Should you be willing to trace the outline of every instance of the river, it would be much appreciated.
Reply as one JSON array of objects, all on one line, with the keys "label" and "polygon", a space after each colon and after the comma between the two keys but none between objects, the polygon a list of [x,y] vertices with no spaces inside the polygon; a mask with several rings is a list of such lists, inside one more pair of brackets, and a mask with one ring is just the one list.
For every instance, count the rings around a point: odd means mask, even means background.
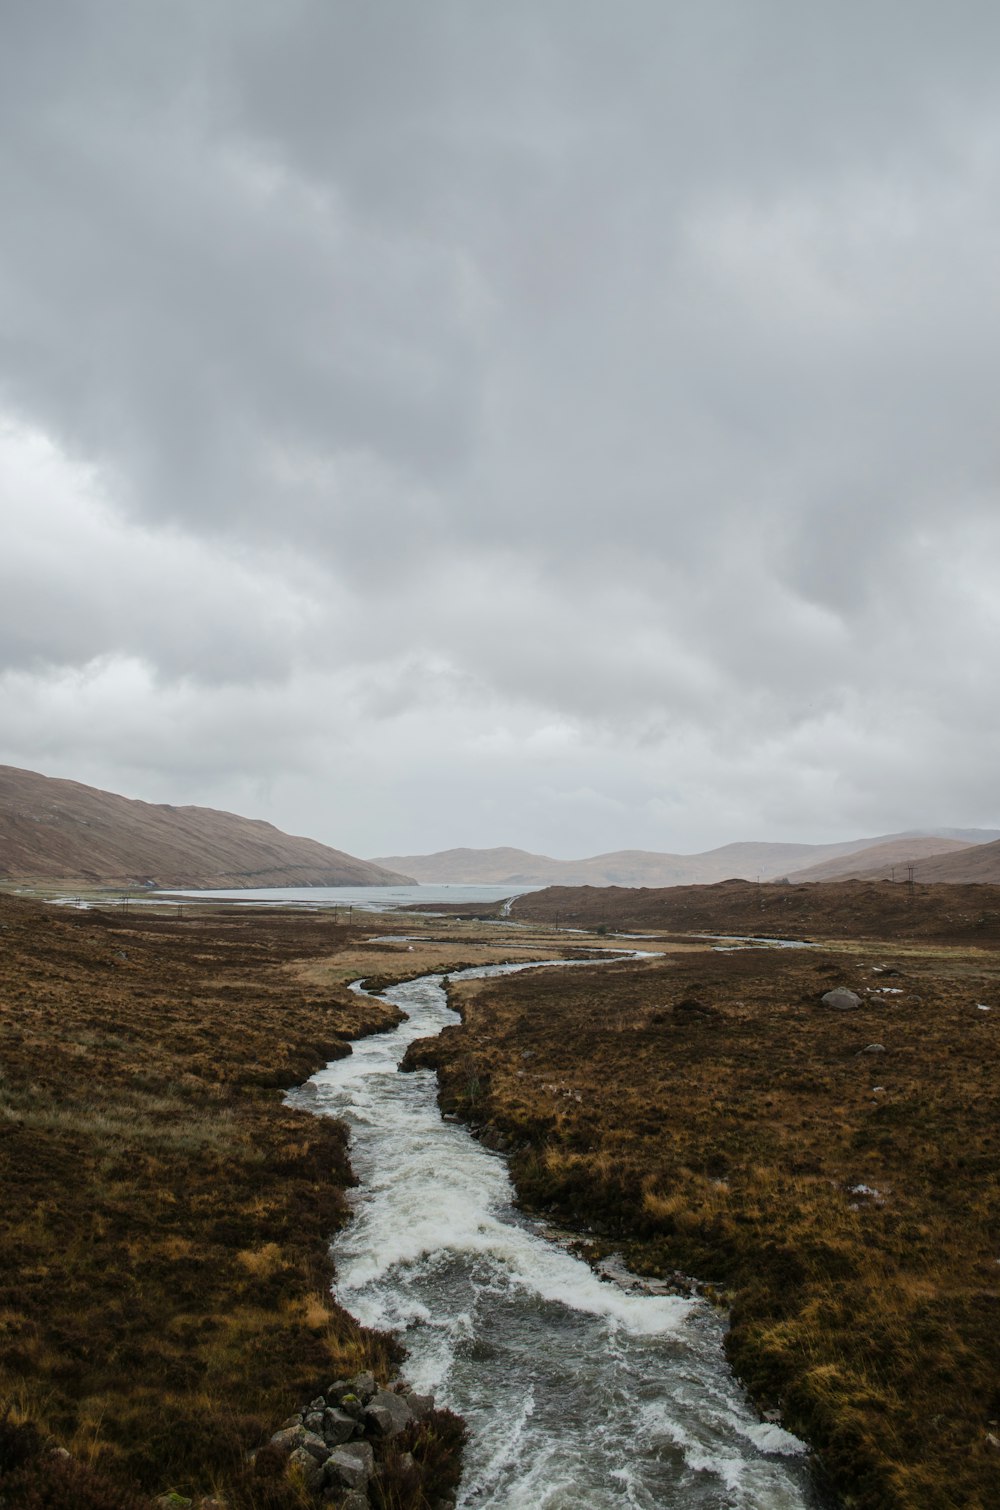
[{"label": "river", "polygon": [[[394,1032],[357,1041],[351,1056],[330,1065],[287,1099],[317,1114],[342,1116],[351,1129],[351,1160],[360,1181],[351,1222],[334,1243],[337,1298],[360,1322],[401,1335],[408,1352],[406,1377],[465,1418],[470,1430],[459,1502],[466,1510],[656,1510],[804,1510],[815,1505],[801,1441],[756,1417],[727,1366],[722,1349],[723,1322],[706,1303],[684,1297],[642,1293],[602,1279],[515,1209],[505,1161],[438,1113],[434,1072],[397,1073],[406,1045],[460,1020],[447,1004],[441,976],[425,976],[385,992],[408,1016]],[[520,965],[455,971],[455,979],[506,973]]]}]

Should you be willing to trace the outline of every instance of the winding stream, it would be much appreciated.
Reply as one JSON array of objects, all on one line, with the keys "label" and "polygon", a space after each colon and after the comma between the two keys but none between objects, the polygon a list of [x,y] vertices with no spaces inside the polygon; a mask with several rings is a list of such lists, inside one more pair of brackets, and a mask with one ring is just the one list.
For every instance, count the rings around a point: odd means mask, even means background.
[{"label": "winding stream", "polygon": [[[429,975],[384,992],[408,1017],[394,1032],[354,1042],[352,1056],[329,1065],[286,1099],[315,1113],[343,1117],[351,1129],[351,1161],[362,1184],[354,1196],[354,1219],[334,1243],[338,1299],[362,1323],[401,1334],[408,1352],[406,1376],[466,1419],[470,1429],[459,1506],[471,1510],[660,1510],[802,1510],[815,1505],[801,1443],[779,1427],[758,1421],[723,1359],[721,1321],[707,1304],[679,1297],[636,1292],[601,1279],[515,1209],[505,1162],[439,1113],[434,1072],[397,1073],[406,1045],[460,1020],[447,1004],[441,975]],[[515,964],[454,972],[455,978],[494,975],[532,966]]]}]

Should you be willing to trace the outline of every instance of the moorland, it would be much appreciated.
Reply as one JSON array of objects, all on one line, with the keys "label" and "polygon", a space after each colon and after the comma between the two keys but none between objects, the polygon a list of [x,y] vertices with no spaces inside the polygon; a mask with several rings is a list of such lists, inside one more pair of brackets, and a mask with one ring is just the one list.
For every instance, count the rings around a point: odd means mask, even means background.
[{"label": "moorland", "polygon": [[[283,1107],[282,1092],[349,1050],[349,1039],[395,1025],[396,1009],[347,990],[343,982],[373,973],[386,983],[418,972],[507,957],[509,950],[464,940],[409,948],[368,942],[367,930],[326,914],[289,910],[108,908],[78,911],[0,895],[0,1503],[29,1510],[128,1510],[154,1494],[221,1495],[231,1510],[283,1510],[303,1502],[292,1485],[249,1469],[247,1458],[287,1416],[335,1380],[365,1369],[387,1382],[403,1361],[393,1338],[361,1329],[331,1296],[330,1238],[347,1217],[346,1191],[353,1182],[342,1124]],[[400,1478],[384,1460],[376,1502],[402,1509],[433,1504],[452,1488],[458,1469],[459,1422],[440,1411],[407,1442],[417,1466]]]},{"label": "moorland", "polygon": [[141,801],[68,780],[49,777],[32,771],[0,764],[0,882],[63,883],[64,887],[92,886],[227,888],[396,885],[409,879],[314,840],[288,835],[266,822],[208,808]]},{"label": "moorland", "polygon": [[[496,959],[577,953],[626,928],[644,933],[651,958],[452,985],[463,1024],[411,1049],[410,1061],[437,1067],[443,1105],[508,1154],[521,1203],[566,1227],[594,1263],[619,1250],[635,1270],[698,1285],[730,1313],[729,1356],[759,1406],[811,1442],[834,1502],[869,1510],[988,1510],[1000,1502],[1000,1192],[997,1153],[1000,1004],[1000,892],[990,887],[795,886],[797,913],[781,888],[737,883],[653,893],[540,892],[514,903],[512,925],[412,917],[415,945],[378,940],[385,921],[283,909],[62,909],[0,894],[0,1179],[0,1493],[11,1510],[135,1510],[155,1494],[216,1495],[232,1510],[289,1510],[303,1501],[292,1483],[252,1468],[247,1458],[287,1416],[336,1378],[369,1368],[384,1382],[406,1367],[393,1338],[361,1329],[335,1301],[327,1242],[346,1217],[351,1174],[342,1126],[284,1107],[281,1094],[363,1034],[391,1027],[395,1009],[344,987],[360,975],[371,990],[418,973]],[[461,1424],[441,1411],[411,1441],[413,1464],[387,1454],[373,1496],[380,1505],[422,1510],[450,1496],[459,1470]],[[807,950],[723,947],[707,934],[800,934],[815,941]],[[842,1013],[821,1004],[831,986],[854,989],[860,1005]]]},{"label": "moorland", "polygon": [[[438,1069],[441,1104],[507,1153],[522,1204],[583,1235],[580,1248],[595,1261],[615,1249],[639,1272],[698,1276],[730,1311],[729,1357],[756,1401],[816,1448],[822,1480],[838,1502],[865,1510],[990,1510],[1000,1502],[1000,900],[996,888],[762,887],[735,883],[656,895],[553,889],[518,900],[513,916],[588,927],[788,935],[805,922],[815,947],[786,949],[686,941],[650,960],[453,984],[452,997],[464,1024],[410,1048],[409,1063]],[[859,999],[849,1011],[822,1004],[824,994],[843,985]]]}]

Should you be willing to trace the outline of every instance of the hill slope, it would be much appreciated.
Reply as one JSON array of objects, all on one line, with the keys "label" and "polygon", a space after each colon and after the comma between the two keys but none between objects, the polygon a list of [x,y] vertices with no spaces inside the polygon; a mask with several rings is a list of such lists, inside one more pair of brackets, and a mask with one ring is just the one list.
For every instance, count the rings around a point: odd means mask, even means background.
[{"label": "hill slope", "polygon": [[290,886],[392,885],[410,879],[309,839],[290,836],[265,822],[207,808],[145,803],[74,782],[0,765],[0,879],[73,881],[101,884],[212,888]]},{"label": "hill slope", "polygon": [[922,939],[994,948],[1000,945],[1000,888],[986,884],[895,885],[882,881],[842,881],[801,885],[775,883],[759,885],[738,879],[705,886],[640,889],[634,888],[552,887],[515,898],[510,915],[516,920],[590,929],[597,927],[689,933],[755,935],[791,939],[833,938]]},{"label": "hill slope", "polygon": [[1000,884],[1000,840],[988,844],[976,845],[970,849],[947,855],[938,855],[916,862],[914,874],[917,881],[929,883],[975,883]]},{"label": "hill slope", "polygon": [[[508,847],[485,849],[457,848],[425,855],[377,857],[372,863],[403,871],[423,883],[540,885],[643,886],[657,887],[715,883],[726,879],[773,880],[796,873],[796,879],[814,879],[800,872],[840,857],[857,856],[851,869],[882,863],[881,852],[886,845],[904,841],[908,859],[932,852],[920,847],[926,840],[897,834],[826,844],[739,842],[694,855],[625,850],[577,860],[561,860]],[[933,840],[937,852],[962,842],[979,843],[1000,837],[994,831],[953,831]],[[862,862],[860,852],[878,849],[878,856]]]},{"label": "hill slope", "polygon": [[932,857],[974,850],[980,846],[956,839],[940,837],[912,837],[893,840],[790,872],[786,878],[794,883],[864,878],[869,879],[883,878],[906,880],[907,865]]}]

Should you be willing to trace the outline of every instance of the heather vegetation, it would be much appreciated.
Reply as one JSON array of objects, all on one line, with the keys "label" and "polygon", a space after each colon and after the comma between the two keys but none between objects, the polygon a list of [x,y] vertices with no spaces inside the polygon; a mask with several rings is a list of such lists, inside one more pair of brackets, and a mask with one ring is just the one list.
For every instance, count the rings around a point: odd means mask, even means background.
[{"label": "heather vegetation", "polygon": [[[443,1107],[473,1122],[485,1139],[508,1150],[523,1204],[590,1234],[584,1248],[595,1257],[617,1247],[639,1271],[695,1275],[732,1306],[729,1357],[762,1408],[776,1411],[817,1449],[824,1481],[857,1510],[989,1510],[1000,1501],[1000,1090],[1000,960],[994,952],[898,943],[832,946],[808,951],[682,949],[647,963],[540,972],[453,987],[465,1023],[410,1049],[410,1063],[438,1066]],[[843,1013],[821,1005],[822,994],[842,983],[858,992],[860,1007]]]},{"label": "heather vegetation", "polygon": [[[394,1025],[396,1009],[346,991],[338,981],[364,973],[364,962],[391,968],[390,951],[366,945],[360,931],[308,913],[229,913],[216,916],[78,913],[0,896],[0,1177],[4,1194],[0,1218],[0,1499],[11,1510],[132,1510],[146,1494],[223,1495],[231,1510],[284,1510],[302,1497],[286,1477],[248,1466],[248,1457],[289,1413],[336,1378],[367,1368],[383,1381],[399,1371],[400,1354],[391,1338],[361,1328],[331,1299],[328,1242],[347,1215],[344,1189],[353,1183],[341,1124],[282,1108],[280,1088],[298,1083],[326,1061],[349,1052],[348,1038]],[[452,1420],[423,1423],[404,1462],[394,1445],[377,1491],[395,1508],[430,1504],[456,1481],[460,1437]]]},{"label": "heather vegetation", "polygon": [[[410,1062],[438,1066],[443,1104],[509,1153],[521,1201],[576,1229],[591,1258],[619,1248],[638,1271],[694,1276],[731,1309],[730,1358],[755,1399],[816,1447],[825,1483],[857,1510],[989,1510],[1000,1501],[1000,1188],[997,1159],[1000,960],[991,931],[998,899],[979,893],[974,914],[950,887],[947,909],[918,904],[891,943],[843,937],[807,951],[715,950],[707,941],[648,940],[657,957],[455,984],[464,1024],[410,1050]],[[387,1382],[405,1366],[393,1339],[361,1329],[331,1297],[327,1241],[345,1219],[351,1174],[341,1125],[283,1108],[280,1094],[362,1034],[391,1027],[396,1009],[343,989],[357,975],[377,984],[494,959],[582,953],[596,941],[522,925],[510,932],[415,918],[416,941],[381,941],[328,915],[290,912],[76,913],[0,896],[0,1175],[0,1497],[11,1510],[139,1510],[152,1494],[221,1495],[231,1510],[292,1510],[306,1495],[268,1451],[249,1457],[294,1410],[359,1369]],[[460,1465],[461,1424],[443,1412],[381,1447],[371,1503],[420,1510],[452,1493]],[[792,931],[746,927],[758,889],[747,886],[727,915],[725,885],[675,899],[705,931]],[[641,892],[627,920],[611,906],[590,921],[596,932],[643,924]],[[861,1004],[842,1013],[820,1003],[833,985],[854,989]],[[846,932],[847,911],[828,906],[833,932]],[[846,886],[842,909],[855,909],[861,894]],[[795,887],[815,897],[839,887]]]},{"label": "heather vegetation", "polygon": [[758,883],[733,879],[710,885],[659,887],[551,887],[515,898],[510,916],[525,921],[586,928],[608,927],[681,933],[758,934],[771,937],[838,939],[916,939],[982,948],[1000,945],[1000,887],[990,884],[909,884],[903,879],[897,882],[852,880],[792,885],[785,881]]}]

